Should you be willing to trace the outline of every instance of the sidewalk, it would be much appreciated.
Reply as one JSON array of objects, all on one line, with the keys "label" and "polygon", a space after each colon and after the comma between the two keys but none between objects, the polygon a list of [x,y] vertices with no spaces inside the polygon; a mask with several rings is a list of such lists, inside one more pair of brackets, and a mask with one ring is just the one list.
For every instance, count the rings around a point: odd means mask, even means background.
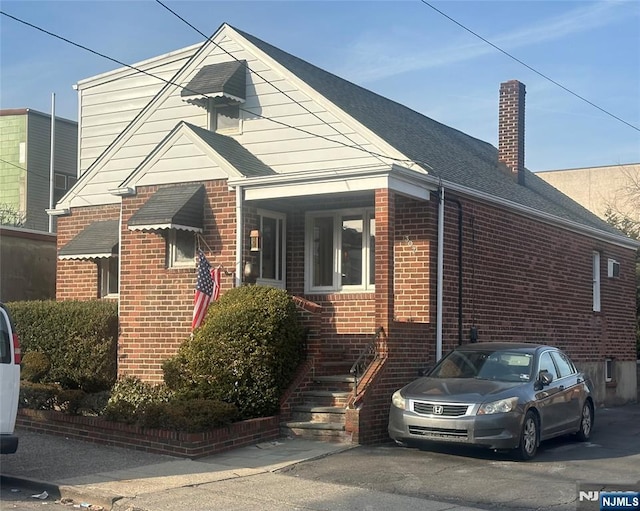
[{"label": "sidewalk", "polygon": [[138,494],[157,493],[165,490],[208,483],[274,471],[305,460],[313,459],[351,448],[351,445],[296,439],[282,439],[233,450],[211,456],[193,460],[72,440],[57,436],[41,434],[25,431],[18,431],[20,442],[17,454],[2,456],[0,470],[3,482],[27,482],[35,488],[40,486],[52,495],[98,505],[111,509],[112,504],[124,498],[135,498]]},{"label": "sidewalk", "polygon": [[429,511],[470,509],[449,504],[378,492],[341,485],[309,481],[275,473],[280,469],[305,461],[337,453],[356,446],[294,438],[262,443],[195,460],[191,460],[72,440],[60,437],[18,430],[20,442],[17,454],[0,456],[0,484],[8,486],[22,484],[50,494],[50,500],[64,498],[117,511],[173,511],[254,510],[258,511],[331,510],[422,510]]}]

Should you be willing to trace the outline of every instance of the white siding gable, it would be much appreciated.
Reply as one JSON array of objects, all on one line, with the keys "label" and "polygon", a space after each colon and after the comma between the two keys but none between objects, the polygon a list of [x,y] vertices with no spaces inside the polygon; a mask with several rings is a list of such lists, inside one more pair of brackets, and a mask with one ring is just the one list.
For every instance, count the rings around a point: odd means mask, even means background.
[{"label": "white siding gable", "polygon": [[[242,104],[242,133],[233,137],[249,151],[278,173],[283,174],[310,171],[336,171],[391,166],[392,161],[379,155],[402,159],[406,158],[294,76],[230,27],[225,24],[213,39],[195,52],[191,60],[172,80],[185,87],[202,66],[228,61],[233,58],[248,61],[246,102]],[[208,128],[208,115],[206,109],[184,102],[180,96],[180,87],[168,84],[134,119],[99,158],[69,196],[69,203],[60,202],[64,206],[113,203],[119,200],[107,190],[120,188],[122,182],[129,176],[181,120],[203,128]],[[152,176],[167,180],[165,166],[171,166],[168,160],[152,170],[145,179],[145,184],[152,184]],[[202,165],[204,160],[194,161],[194,165]]]},{"label": "white siding gable", "polygon": [[239,177],[242,175],[182,123],[167,139],[163,141],[129,178],[122,183],[123,188],[134,188],[138,186],[172,184]]}]

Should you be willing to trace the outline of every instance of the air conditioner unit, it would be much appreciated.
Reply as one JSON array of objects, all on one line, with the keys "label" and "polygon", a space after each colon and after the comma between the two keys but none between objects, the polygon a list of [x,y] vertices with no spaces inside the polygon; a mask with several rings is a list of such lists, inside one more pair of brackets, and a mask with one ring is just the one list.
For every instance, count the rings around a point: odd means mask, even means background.
[{"label": "air conditioner unit", "polygon": [[619,277],[620,273],[620,263],[617,261],[613,259],[609,258],[608,261],[608,277],[611,278],[615,278]]}]

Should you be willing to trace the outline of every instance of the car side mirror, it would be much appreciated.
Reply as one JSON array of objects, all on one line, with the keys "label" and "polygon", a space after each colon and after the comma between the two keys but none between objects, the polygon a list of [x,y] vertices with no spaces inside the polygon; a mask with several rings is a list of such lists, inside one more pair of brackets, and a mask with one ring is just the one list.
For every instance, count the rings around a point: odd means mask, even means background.
[{"label": "car side mirror", "polygon": [[431,367],[427,366],[429,367],[422,368],[418,370],[418,375],[419,377],[423,377],[427,375],[431,370]]},{"label": "car side mirror", "polygon": [[538,380],[543,387],[551,384],[553,380],[553,375],[549,373],[549,372],[545,370],[540,370]]}]

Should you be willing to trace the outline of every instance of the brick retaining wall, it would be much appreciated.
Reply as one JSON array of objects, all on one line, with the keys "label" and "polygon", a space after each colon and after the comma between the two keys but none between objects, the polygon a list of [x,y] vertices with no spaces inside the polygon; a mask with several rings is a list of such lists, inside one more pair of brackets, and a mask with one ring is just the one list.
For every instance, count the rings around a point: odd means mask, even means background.
[{"label": "brick retaining wall", "polygon": [[96,443],[139,450],[157,454],[164,454],[188,458],[197,458],[218,453],[232,449],[279,438],[279,416],[247,420],[202,433],[194,433],[149,429],[127,424],[109,421],[99,417],[72,416],[53,411],[19,409],[15,427],[37,432],[56,435]]}]

